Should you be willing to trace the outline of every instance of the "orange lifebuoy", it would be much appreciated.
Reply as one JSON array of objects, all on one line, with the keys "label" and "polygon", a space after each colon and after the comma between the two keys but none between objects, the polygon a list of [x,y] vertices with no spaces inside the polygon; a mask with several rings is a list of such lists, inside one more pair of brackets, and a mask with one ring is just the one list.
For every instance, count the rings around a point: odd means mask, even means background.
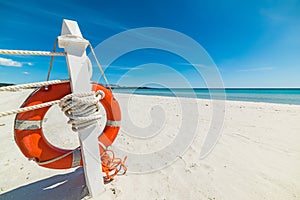
[{"label": "orange lifebuoy", "polygon": [[[82,161],[80,149],[75,150],[70,150],[62,149],[51,144],[46,138],[43,133],[42,124],[45,115],[51,106],[42,108],[36,110],[20,113],[15,117],[14,133],[15,141],[22,152],[27,158],[35,160],[43,167],[55,169],[66,169],[83,165]],[[111,145],[117,136],[120,126],[121,114],[119,104],[113,96],[111,91],[108,90],[100,84],[93,83],[92,88],[93,91],[101,90],[105,93],[105,97],[100,101],[106,111],[107,123],[102,133],[97,140],[106,147]],[[50,85],[46,88],[42,87],[33,92],[26,100],[21,107],[31,106],[51,101],[58,100],[71,93],[70,83],[62,83],[54,85]],[[103,146],[99,145],[101,154],[104,151]]]}]

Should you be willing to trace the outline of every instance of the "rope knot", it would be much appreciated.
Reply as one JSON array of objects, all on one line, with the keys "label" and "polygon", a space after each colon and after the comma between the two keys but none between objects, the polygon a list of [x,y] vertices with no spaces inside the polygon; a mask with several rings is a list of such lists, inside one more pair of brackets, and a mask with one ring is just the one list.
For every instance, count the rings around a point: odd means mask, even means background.
[{"label": "rope knot", "polygon": [[104,98],[104,92],[100,90],[99,90],[95,92],[94,91],[88,92],[71,94],[67,95],[63,98],[60,100],[59,105],[61,109],[69,119],[68,124],[72,124],[72,130],[77,132],[78,131],[83,130],[92,126],[98,123],[98,121],[103,116],[99,113],[100,107],[100,100]]}]

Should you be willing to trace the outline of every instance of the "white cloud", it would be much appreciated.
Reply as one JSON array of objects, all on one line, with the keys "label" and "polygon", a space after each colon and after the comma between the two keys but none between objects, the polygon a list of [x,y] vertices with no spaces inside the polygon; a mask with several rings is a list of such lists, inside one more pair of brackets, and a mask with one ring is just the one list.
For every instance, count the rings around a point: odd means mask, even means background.
[{"label": "white cloud", "polygon": [[33,66],[33,63],[29,62],[25,64],[28,64],[26,65]]},{"label": "white cloud", "polygon": [[25,71],[21,73],[23,73],[23,74],[27,75],[31,74],[29,72]]},{"label": "white cloud", "polygon": [[0,56],[0,65],[4,66],[17,67],[22,67],[22,63],[17,61],[11,60],[13,59],[1,58]]}]

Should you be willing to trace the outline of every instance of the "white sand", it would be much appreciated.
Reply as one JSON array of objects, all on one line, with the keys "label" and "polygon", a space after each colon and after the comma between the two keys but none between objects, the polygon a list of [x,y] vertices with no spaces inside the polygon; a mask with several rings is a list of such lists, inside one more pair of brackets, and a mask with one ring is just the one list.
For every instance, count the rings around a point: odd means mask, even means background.
[{"label": "white sand", "polygon": [[[167,97],[133,96],[128,101],[128,95],[118,94],[117,98],[120,102],[123,112],[122,130],[113,147],[119,155],[127,154],[129,172],[124,176],[119,176],[112,182],[106,185],[106,191],[100,199],[116,199],[121,200],[144,199],[271,199],[300,199],[300,106],[292,105],[227,101],[222,136],[212,152],[203,160],[199,159],[202,144],[210,127],[212,116],[212,102],[208,100],[178,99]],[[21,153],[14,141],[13,132],[14,115],[9,117],[0,118],[0,139],[1,145],[0,153],[1,157],[0,164],[0,199],[80,199],[83,193],[84,181],[81,169],[61,170],[45,169],[26,159]],[[57,109],[53,109],[46,116],[47,120],[44,124],[45,131],[48,138],[56,145],[69,148],[78,146],[77,135],[73,134],[65,124],[66,119]],[[154,168],[160,166],[160,162],[172,157],[176,149],[171,149],[171,155],[161,155],[161,160],[156,160],[157,152],[173,144],[177,134],[182,134],[179,130],[183,126],[182,122],[189,123],[195,128],[195,122],[199,121],[194,140],[182,157],[180,152],[173,162],[159,171]],[[0,94],[0,112],[19,107],[30,91],[26,90],[18,92],[6,92]],[[182,107],[190,109],[192,114],[187,116],[182,112]],[[154,162],[151,158],[148,164],[143,160],[148,154],[153,155]],[[199,115],[194,115],[192,111],[199,104]],[[138,161],[134,154],[145,154]],[[152,167],[152,172],[143,173],[144,170],[150,171]],[[183,140],[182,144],[189,142]],[[126,114],[127,109],[131,112]]]}]

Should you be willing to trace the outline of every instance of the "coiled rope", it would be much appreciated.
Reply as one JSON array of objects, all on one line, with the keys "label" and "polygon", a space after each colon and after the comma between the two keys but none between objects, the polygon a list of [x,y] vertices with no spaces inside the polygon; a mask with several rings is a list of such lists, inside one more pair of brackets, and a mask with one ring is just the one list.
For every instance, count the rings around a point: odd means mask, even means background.
[{"label": "coiled rope", "polygon": [[[70,94],[61,99],[59,105],[61,109],[69,119],[68,123],[72,125],[72,131],[78,131],[83,130],[89,127],[94,125],[103,116],[98,112],[100,108],[100,102],[99,100],[105,97],[105,93],[99,89],[97,92],[93,92],[76,94]],[[103,153],[99,156],[101,157],[102,171],[107,175],[104,178],[104,183],[108,183],[112,181],[116,175],[124,175],[128,168],[124,165],[127,159],[127,155],[123,160],[119,158],[115,158],[114,152],[105,148]],[[59,159],[64,157],[67,155],[62,155]],[[123,169],[123,173],[120,173],[121,169]],[[99,142],[102,147],[104,145]],[[75,148],[72,152],[77,150]],[[54,159],[57,160],[57,158]],[[49,161],[46,162],[49,163]]]},{"label": "coiled rope", "polygon": [[100,90],[96,92],[92,91],[92,92],[72,94],[67,95],[60,100],[59,105],[61,109],[69,119],[68,123],[72,125],[72,130],[74,131],[78,131],[83,130],[95,124],[100,118],[101,120],[102,115],[98,112],[100,108],[100,102],[99,100],[104,98],[105,95],[103,91]]},{"label": "coiled rope", "polygon": [[[123,175],[126,173],[127,169],[125,163],[127,159],[127,156],[125,156],[125,158],[123,160],[119,158],[115,158],[114,152],[111,150],[105,150],[101,155],[102,168],[106,175],[104,178],[104,183],[108,183],[112,181],[116,175]],[[120,171],[123,169],[123,172]]]}]

